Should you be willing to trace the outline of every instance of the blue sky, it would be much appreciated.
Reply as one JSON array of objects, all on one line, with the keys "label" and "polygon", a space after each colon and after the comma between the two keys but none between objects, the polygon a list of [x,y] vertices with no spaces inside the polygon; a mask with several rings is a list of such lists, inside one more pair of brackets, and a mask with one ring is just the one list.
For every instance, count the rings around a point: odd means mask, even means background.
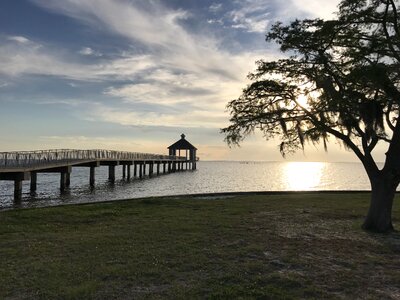
[{"label": "blue sky", "polygon": [[[287,22],[296,18],[315,17],[330,18],[339,1],[298,0],[279,1],[275,0],[209,1],[184,0],[146,1],[124,0],[20,0],[0,2],[0,123],[2,143],[0,151],[54,148],[98,148],[161,153],[184,132],[189,140],[199,148],[199,156],[204,159],[280,160],[277,142],[266,142],[257,134],[247,139],[239,149],[228,149],[218,129],[227,125],[229,117],[225,107],[229,100],[236,98],[247,83],[246,75],[255,68],[254,62],[259,59],[274,59],[281,55],[274,45],[265,44],[264,38],[269,26],[276,21]],[[289,159],[295,160],[350,160],[354,157],[333,145],[330,155],[313,148]]]}]

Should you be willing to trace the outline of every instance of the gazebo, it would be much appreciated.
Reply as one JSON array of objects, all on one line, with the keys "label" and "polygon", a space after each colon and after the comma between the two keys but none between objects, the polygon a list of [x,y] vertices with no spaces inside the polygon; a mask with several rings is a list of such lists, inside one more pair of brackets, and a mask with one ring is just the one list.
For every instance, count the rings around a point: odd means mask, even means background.
[{"label": "gazebo", "polygon": [[185,139],[185,135],[183,134],[182,133],[181,137],[182,138],[170,146],[168,147],[169,151],[169,155],[176,156],[181,156],[181,149],[185,151],[185,155],[182,155],[186,157],[186,163],[189,163],[188,162],[192,164],[192,169],[195,170],[196,168],[196,160],[197,160],[196,156],[197,148],[195,147],[189,142]]}]

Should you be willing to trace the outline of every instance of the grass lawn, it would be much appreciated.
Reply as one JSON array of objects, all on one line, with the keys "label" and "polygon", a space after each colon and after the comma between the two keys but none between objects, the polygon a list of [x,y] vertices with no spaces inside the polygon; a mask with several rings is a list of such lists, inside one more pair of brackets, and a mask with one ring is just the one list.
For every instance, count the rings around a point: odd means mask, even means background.
[{"label": "grass lawn", "polygon": [[[44,299],[48,298],[79,299],[195,299],[199,298],[220,299],[258,299],[339,298],[400,299],[400,232],[384,235],[365,233],[360,228],[368,206],[369,194],[301,193],[294,194],[237,196],[229,198],[155,198],[72,206],[6,211],[0,212],[0,299]],[[400,228],[400,201],[396,198],[393,215],[395,227]]]}]

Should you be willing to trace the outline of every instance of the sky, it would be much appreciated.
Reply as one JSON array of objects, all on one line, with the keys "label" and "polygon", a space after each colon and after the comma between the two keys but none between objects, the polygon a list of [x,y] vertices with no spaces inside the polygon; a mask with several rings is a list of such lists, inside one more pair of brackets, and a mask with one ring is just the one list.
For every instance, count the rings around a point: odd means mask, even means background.
[{"label": "sky", "polygon": [[[0,2],[0,117],[1,151],[66,148],[81,149],[108,149],[167,154],[167,147],[180,138],[181,133],[185,133],[188,140],[198,148],[198,156],[204,160],[282,160],[278,148],[279,141],[265,141],[258,132],[246,139],[239,148],[229,149],[219,129],[230,124],[226,104],[237,97],[248,83],[246,75],[253,70],[257,59],[275,59],[282,56],[276,45],[265,43],[265,35],[270,25],[277,21],[287,23],[297,18],[332,18],[339,1],[303,0],[232,0],[228,1],[162,0],[20,0]],[[328,153],[313,146],[286,159],[312,161],[355,161],[355,156],[341,148],[332,140]]]}]

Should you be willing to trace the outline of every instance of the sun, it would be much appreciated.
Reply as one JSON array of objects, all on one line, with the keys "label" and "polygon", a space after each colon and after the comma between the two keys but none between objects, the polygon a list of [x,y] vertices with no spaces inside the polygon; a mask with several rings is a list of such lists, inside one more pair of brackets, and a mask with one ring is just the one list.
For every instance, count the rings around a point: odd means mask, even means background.
[{"label": "sun", "polygon": [[307,96],[303,95],[299,95],[296,100],[301,107],[308,109],[309,107],[308,103],[308,99]]}]

